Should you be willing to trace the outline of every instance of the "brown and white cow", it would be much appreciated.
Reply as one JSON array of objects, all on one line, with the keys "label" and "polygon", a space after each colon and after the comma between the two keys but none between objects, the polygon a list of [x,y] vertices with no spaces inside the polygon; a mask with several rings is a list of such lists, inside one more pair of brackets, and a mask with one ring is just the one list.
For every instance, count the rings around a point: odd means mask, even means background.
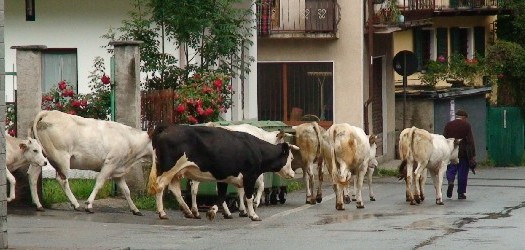
[{"label": "brown and white cow", "polygon": [[[223,126],[210,122],[205,125],[212,127],[217,127],[233,131],[244,132],[250,134],[270,143],[274,144],[283,143],[285,142],[285,136],[292,136],[281,131],[266,131],[258,127],[248,124],[229,125]],[[197,196],[199,184],[201,182],[193,180],[191,183],[191,201],[192,203],[191,210],[193,214],[196,218],[200,218],[200,216],[197,205]],[[257,208],[260,204],[261,199],[264,189],[264,176],[260,175],[256,181],[255,188],[257,191],[254,200],[254,207]],[[245,193],[243,187],[238,188],[239,204],[239,216],[244,217],[248,216],[244,201]],[[238,177],[242,178],[242,174]]]},{"label": "brown and white cow", "polygon": [[362,186],[365,174],[367,173],[370,162],[373,158],[371,155],[370,143],[369,138],[361,128],[350,125],[346,123],[334,124],[326,131],[323,143],[323,156],[329,172],[332,177],[334,188],[336,195],[336,210],[344,210],[343,197],[343,188],[348,185],[352,175],[356,175],[356,208],[364,208],[364,205],[361,194]]},{"label": "brown and white cow", "polygon": [[86,211],[92,213],[92,204],[98,192],[108,178],[113,178],[121,189],[133,214],[142,215],[131,199],[130,192],[124,177],[132,167],[152,160],[153,151],[150,139],[146,132],[116,122],[99,120],[72,115],[55,110],[51,111],[40,111],[34,119],[32,130],[33,135],[40,143],[50,163],[57,171],[57,180],[75,209],[79,210],[80,205],[70,189],[67,177],[70,169],[92,170],[99,172],[96,178],[96,184],[86,203]]},{"label": "brown and white cow", "polygon": [[7,201],[9,202],[15,199],[15,189],[16,181],[11,172],[13,172],[20,168],[30,166],[28,170],[32,198],[36,205],[38,210],[43,210],[42,205],[36,202],[38,202],[36,187],[36,183],[40,173],[41,167],[47,165],[47,160],[43,154],[41,145],[36,140],[31,138],[23,139],[12,137],[6,134],[6,177],[10,184],[10,193]]},{"label": "brown and white cow", "polygon": [[[424,199],[422,188],[425,182],[426,170],[430,171],[436,193],[436,204],[443,205],[442,193],[441,190],[444,174],[449,163],[457,164],[459,160],[458,157],[458,151],[460,139],[456,139],[452,138],[448,139],[441,135],[431,133],[423,129],[413,127],[405,129],[401,132],[399,142],[399,154],[402,161],[400,168],[402,173],[406,173],[405,179],[406,185],[406,193],[407,199],[412,206]],[[413,181],[415,185],[413,192]]]},{"label": "brown and white cow", "polygon": [[[295,144],[300,148],[301,162],[300,167],[302,168],[304,181],[306,186],[306,203],[315,204],[322,201],[322,193],[323,171],[322,143],[323,135],[326,131],[325,129],[319,126],[317,122],[312,122],[308,123],[304,123],[296,126],[292,126],[296,133],[296,139]],[[317,170],[319,183],[318,183],[316,196],[312,195],[315,188],[315,178],[314,169],[317,165]]]},{"label": "brown and white cow", "polygon": [[[209,219],[214,219],[219,205],[223,206],[225,218],[233,218],[224,202],[228,184],[232,184],[245,189],[248,215],[254,221],[260,220],[259,216],[253,210],[253,197],[255,182],[260,175],[266,172],[275,172],[285,178],[293,178],[294,174],[290,164],[293,159],[292,149],[299,150],[296,146],[285,143],[274,145],[249,134],[220,128],[203,126],[171,125],[173,126],[157,126],[151,135],[152,142],[156,157],[154,158],[148,184],[149,193],[156,195],[157,210],[161,219],[167,218],[162,202],[163,192],[166,186],[173,192],[186,217],[195,218],[182,197],[181,193],[180,180],[184,178],[200,181],[217,181],[218,200],[216,204],[206,213]],[[242,173],[242,178],[238,177]]]}]

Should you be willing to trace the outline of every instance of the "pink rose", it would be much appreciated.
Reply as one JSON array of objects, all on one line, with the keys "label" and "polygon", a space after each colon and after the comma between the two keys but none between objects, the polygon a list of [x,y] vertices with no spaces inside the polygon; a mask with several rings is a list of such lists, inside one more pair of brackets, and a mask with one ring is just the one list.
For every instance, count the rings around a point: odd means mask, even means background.
[{"label": "pink rose", "polygon": [[102,83],[105,85],[111,84],[110,83],[110,78],[105,74],[104,73],[101,79]]},{"label": "pink rose", "polygon": [[186,106],[182,104],[181,104],[177,106],[176,110],[178,113],[182,113],[186,110]]},{"label": "pink rose", "polygon": [[214,82],[214,86],[217,88],[221,88],[222,86],[222,80],[220,79],[216,79]]},{"label": "pink rose", "polygon": [[438,61],[442,63],[444,63],[446,60],[446,58],[442,55],[441,54],[438,58]]},{"label": "pink rose", "polygon": [[61,90],[63,90],[67,88],[67,83],[64,81],[60,81],[58,84],[58,88]]}]

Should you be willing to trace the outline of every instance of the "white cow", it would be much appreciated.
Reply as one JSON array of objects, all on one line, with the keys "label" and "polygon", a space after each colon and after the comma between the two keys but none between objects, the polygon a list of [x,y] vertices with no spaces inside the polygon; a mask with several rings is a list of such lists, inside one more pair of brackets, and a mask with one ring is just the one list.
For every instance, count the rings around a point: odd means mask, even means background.
[{"label": "white cow", "polygon": [[[399,144],[399,152],[402,163],[400,167],[400,172],[405,174],[407,200],[412,206],[424,199],[422,188],[425,181],[422,177],[426,176],[426,169],[430,172],[436,192],[436,204],[443,205],[443,202],[441,189],[443,180],[443,176],[447,166],[450,162],[457,164],[459,160],[458,157],[458,150],[461,139],[456,139],[452,138],[448,139],[441,135],[436,134],[432,134],[425,130],[414,127],[403,129],[400,135]],[[415,194],[412,189],[413,180],[415,180]]]},{"label": "white cow", "polygon": [[[296,140],[295,144],[300,148],[301,162],[300,166],[301,166],[303,172],[303,176],[306,188],[306,203],[315,204],[322,201],[322,188],[321,188],[323,180],[323,169],[322,146],[323,134],[326,130],[319,126],[317,122],[310,122],[291,127],[296,131]],[[315,187],[314,169],[317,164],[318,177],[319,181],[317,188],[317,192],[316,196],[313,195],[313,191]]]},{"label": "white cow", "polygon": [[[373,179],[373,174],[375,170],[375,169],[378,165],[378,162],[376,158],[377,145],[376,143],[377,139],[377,135],[370,135],[369,137],[370,149],[370,160],[368,166],[367,174],[367,178],[369,190],[369,195],[370,201],[375,201],[375,195],[373,191],[372,181]],[[356,200],[357,180],[356,175],[353,175],[353,180],[352,201],[356,201]],[[345,203],[350,203],[348,195],[350,193],[349,191],[345,189],[346,193],[345,195],[344,193],[344,199]],[[351,186],[346,186],[349,187]]]},{"label": "white cow", "polygon": [[[47,160],[43,154],[41,145],[33,138],[21,139],[6,135],[6,177],[10,184],[10,193],[7,201],[9,202],[15,199],[15,191],[16,181],[11,172],[13,172],[22,167],[31,166],[28,170],[32,197],[34,202],[38,199],[36,189],[36,183],[40,173],[41,167],[47,165]],[[36,207],[39,211],[44,209],[41,205]]]},{"label": "white cow", "polygon": [[67,177],[70,169],[92,170],[99,172],[96,178],[96,184],[86,203],[86,211],[92,213],[92,204],[98,192],[108,178],[113,178],[121,189],[133,214],[142,215],[131,199],[130,192],[124,177],[133,166],[147,162],[151,162],[153,155],[153,151],[150,138],[146,132],[115,122],[91,119],[69,114],[54,110],[55,111],[42,111],[38,113],[33,122],[33,135],[41,144],[45,154],[57,172],[57,179],[68,198],[77,211],[80,206],[70,189]]},{"label": "white cow", "polygon": [[[223,128],[231,131],[235,131],[244,132],[250,134],[263,140],[273,144],[284,143],[285,136],[292,136],[281,131],[266,131],[258,127],[249,124],[229,125],[225,126],[221,126],[211,122],[210,122],[205,125],[207,126]],[[192,205],[191,210],[193,214],[196,218],[200,218],[196,199],[200,182],[193,180],[191,182],[191,199]],[[258,190],[254,199],[254,207],[257,208],[260,204],[261,199],[264,189],[264,176],[260,175],[256,181],[255,188]],[[239,217],[247,217],[248,215],[244,202],[245,196],[244,188],[240,187],[242,188],[238,188],[239,204]],[[238,178],[242,178],[242,174],[240,174]]]},{"label": "white cow", "polygon": [[349,184],[352,174],[356,175],[356,208],[364,208],[361,193],[364,177],[368,170],[369,163],[372,159],[369,138],[362,129],[345,123],[334,124],[325,132],[323,143],[323,154],[324,160],[327,164],[327,168],[332,177],[334,188],[336,195],[336,210],[344,210],[343,197],[343,190],[345,186]]}]

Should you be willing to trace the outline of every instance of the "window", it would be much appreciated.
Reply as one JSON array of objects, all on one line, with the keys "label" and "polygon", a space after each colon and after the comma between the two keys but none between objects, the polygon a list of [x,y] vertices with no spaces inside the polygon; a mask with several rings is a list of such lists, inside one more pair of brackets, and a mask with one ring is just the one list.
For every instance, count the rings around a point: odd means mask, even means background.
[{"label": "window", "polygon": [[78,91],[77,56],[77,49],[48,49],[43,52],[43,64],[42,75],[43,73],[42,91],[45,93],[56,87],[59,81],[64,80],[71,86],[76,93]]},{"label": "window", "polygon": [[436,58],[434,52],[434,29],[426,29],[416,28],[413,30],[414,46],[414,52],[417,58],[418,62],[418,70],[420,71],[426,68],[427,63],[431,60],[435,60]]},{"label": "window", "polygon": [[452,27],[450,30],[451,48],[451,52],[463,55],[466,58],[472,58],[474,55],[474,35],[473,28],[465,28]]},{"label": "window", "polygon": [[333,62],[303,62],[277,63],[269,62],[267,63],[258,63],[258,114],[259,120],[268,120],[291,121],[311,120],[330,121],[333,119],[333,100],[332,96],[333,92]]}]

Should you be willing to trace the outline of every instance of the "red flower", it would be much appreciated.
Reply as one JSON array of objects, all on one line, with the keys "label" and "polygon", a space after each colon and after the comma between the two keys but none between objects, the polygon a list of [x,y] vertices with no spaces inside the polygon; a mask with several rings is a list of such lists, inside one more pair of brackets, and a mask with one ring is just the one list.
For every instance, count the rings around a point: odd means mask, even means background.
[{"label": "red flower", "polygon": [[12,129],[8,131],[8,134],[13,137],[17,136],[16,135],[16,131],[13,129]]},{"label": "red flower", "polygon": [[74,95],[74,94],[73,90],[69,89],[65,89],[62,93],[62,96],[67,97],[73,97]]},{"label": "red flower", "polygon": [[214,113],[214,110],[210,107],[208,108],[204,111],[204,115],[207,116],[208,116]]},{"label": "red flower", "polygon": [[75,115],[77,114],[75,110],[71,110],[67,111],[68,114]]},{"label": "red flower", "polygon": [[214,81],[214,85],[217,89],[222,87],[222,81],[221,79],[217,79]]},{"label": "red flower", "polygon": [[61,90],[63,90],[67,88],[67,83],[64,81],[60,81],[58,84],[58,88]]},{"label": "red flower", "polygon": [[176,110],[178,113],[182,113],[186,110],[186,106],[182,104],[181,104],[177,106]]},{"label": "red flower", "polygon": [[203,103],[204,102],[200,99],[198,99],[195,104],[197,107],[201,107]]},{"label": "red flower", "polygon": [[76,107],[77,108],[81,106],[81,102],[77,100],[71,100],[71,105],[72,107]]},{"label": "red flower", "polygon": [[446,61],[446,58],[442,55],[441,54],[438,58],[438,61],[442,63]]},{"label": "red flower", "polygon": [[193,75],[193,77],[194,79],[199,80],[201,78],[200,74],[196,73]]},{"label": "red flower", "polygon": [[105,74],[104,73],[101,79],[102,83],[105,85],[111,84],[110,83],[110,78]]},{"label": "red flower", "polygon": [[57,109],[59,110],[63,108],[62,104],[61,103],[57,103],[56,106]]},{"label": "red flower", "polygon": [[206,114],[205,113],[204,109],[200,106],[198,106],[197,109],[197,113],[202,116],[202,115]]},{"label": "red flower", "polygon": [[198,122],[198,120],[194,117],[190,115],[190,116],[187,117],[187,120],[192,124],[194,124]]}]

